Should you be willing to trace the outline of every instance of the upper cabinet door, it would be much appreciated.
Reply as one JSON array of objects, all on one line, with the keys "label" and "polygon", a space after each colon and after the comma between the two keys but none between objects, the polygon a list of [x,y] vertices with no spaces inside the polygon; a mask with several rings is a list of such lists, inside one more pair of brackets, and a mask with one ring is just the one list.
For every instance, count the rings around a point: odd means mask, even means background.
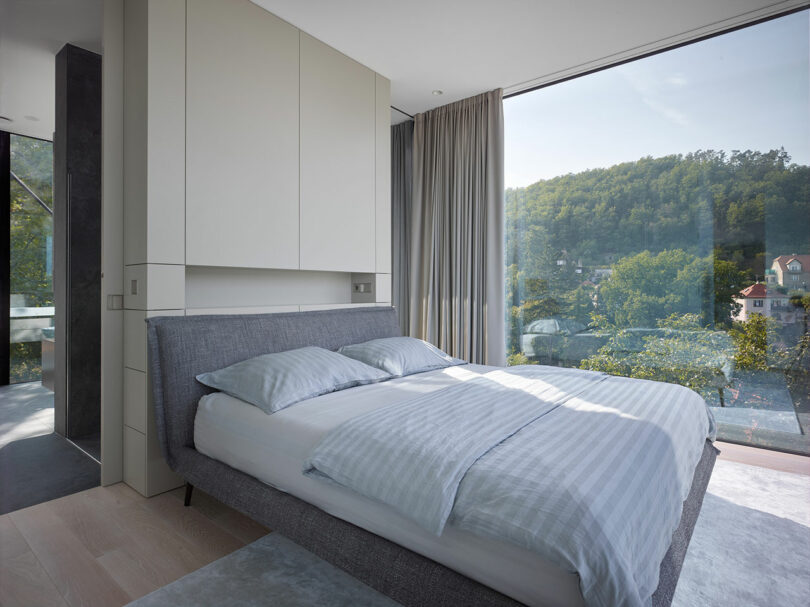
[{"label": "upper cabinet door", "polygon": [[391,215],[391,132],[390,81],[377,73],[376,78],[376,194],[376,273],[391,273],[391,232],[392,228]]},{"label": "upper cabinet door", "polygon": [[301,242],[300,251],[301,269],[355,272],[375,272],[375,73],[303,32],[300,36],[301,146]]},{"label": "upper cabinet door", "polygon": [[187,0],[186,176],[186,265],[295,269],[299,266],[299,31],[249,1]]}]

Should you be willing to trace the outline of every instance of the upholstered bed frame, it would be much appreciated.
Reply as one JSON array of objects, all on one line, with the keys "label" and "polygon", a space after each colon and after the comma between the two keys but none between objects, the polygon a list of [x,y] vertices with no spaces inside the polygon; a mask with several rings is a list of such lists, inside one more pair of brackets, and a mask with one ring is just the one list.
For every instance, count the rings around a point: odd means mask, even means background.
[{"label": "upholstered bed frame", "polygon": [[[190,483],[257,521],[277,531],[405,606],[427,605],[466,606],[517,606],[516,601],[429,559],[324,512],[315,507],[194,450],[194,419],[199,398],[210,391],[195,380],[195,376],[257,355],[314,345],[334,350],[343,345],[400,334],[395,310],[389,307],[369,307],[279,314],[160,317],[148,319],[148,345],[157,430],[163,454],[170,467]],[[661,565],[660,583],[652,601],[655,606],[669,606],[718,451],[707,441],[671,545]]]}]

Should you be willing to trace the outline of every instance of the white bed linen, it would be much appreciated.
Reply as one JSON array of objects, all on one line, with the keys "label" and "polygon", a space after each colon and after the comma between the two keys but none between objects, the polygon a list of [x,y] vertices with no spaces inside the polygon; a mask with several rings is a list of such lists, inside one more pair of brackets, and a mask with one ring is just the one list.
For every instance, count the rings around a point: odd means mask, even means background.
[{"label": "white bed linen", "polygon": [[195,446],[197,450],[312,504],[331,514],[410,549],[529,605],[582,605],[578,575],[563,570],[532,552],[509,543],[488,539],[448,526],[441,536],[432,535],[383,504],[369,499],[328,481],[306,477],[302,474],[303,462],[328,431],[345,421],[374,409],[467,380],[494,369],[486,366],[466,365],[422,373],[382,383],[356,387],[303,401],[271,415],[266,414],[254,406],[219,392],[201,398],[195,421]]}]

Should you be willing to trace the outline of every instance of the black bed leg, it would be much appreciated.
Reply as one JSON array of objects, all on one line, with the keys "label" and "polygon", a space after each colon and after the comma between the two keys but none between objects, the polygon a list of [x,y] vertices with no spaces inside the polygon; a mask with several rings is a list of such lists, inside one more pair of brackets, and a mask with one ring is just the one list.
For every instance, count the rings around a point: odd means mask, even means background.
[{"label": "black bed leg", "polygon": [[193,485],[187,482],[185,487],[185,491],[184,506],[188,507],[190,506],[193,489]]}]

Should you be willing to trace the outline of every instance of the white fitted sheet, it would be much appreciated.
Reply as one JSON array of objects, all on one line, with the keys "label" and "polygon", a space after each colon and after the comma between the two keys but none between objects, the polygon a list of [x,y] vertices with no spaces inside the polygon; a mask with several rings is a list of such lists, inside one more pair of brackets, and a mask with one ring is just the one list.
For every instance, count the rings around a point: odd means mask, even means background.
[{"label": "white fitted sheet", "polygon": [[482,538],[448,525],[441,537],[433,535],[399,515],[383,504],[369,499],[331,482],[304,476],[302,470],[304,460],[327,432],[346,420],[374,409],[464,381],[495,368],[475,365],[467,365],[422,373],[377,384],[356,387],[306,400],[270,415],[245,402],[221,393],[214,393],[201,398],[195,420],[195,446],[198,451],[312,504],[328,513],[401,545],[529,605],[582,605],[578,575],[564,570],[531,552],[512,544]]}]

